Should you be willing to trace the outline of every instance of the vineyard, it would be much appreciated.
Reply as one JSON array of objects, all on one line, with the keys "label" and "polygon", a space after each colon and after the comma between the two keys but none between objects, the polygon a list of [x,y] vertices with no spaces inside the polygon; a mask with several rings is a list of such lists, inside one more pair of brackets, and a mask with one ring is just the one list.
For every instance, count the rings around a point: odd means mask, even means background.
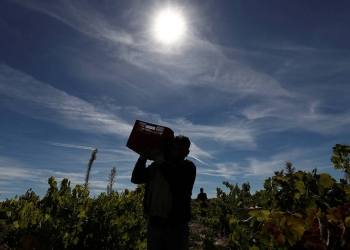
[{"label": "vineyard", "polygon": [[[338,144],[333,148],[332,160],[334,168],[344,172],[344,178],[338,182],[327,173],[317,173],[317,168],[311,172],[297,171],[288,161],[282,170],[275,172],[273,176],[265,180],[262,189],[251,194],[249,182],[240,186],[223,182],[228,189],[228,193],[217,187],[217,196],[209,201],[207,209],[201,211],[200,202],[192,201],[193,220],[190,224],[190,241],[191,249],[235,249],[248,250],[271,249],[350,249],[350,164],[349,160],[350,146]],[[126,190],[120,193],[113,191],[111,185],[108,192],[102,193],[96,198],[90,198],[88,185],[77,185],[72,188],[68,179],[63,179],[59,186],[54,177],[49,177],[48,182],[49,187],[45,196],[41,199],[30,189],[18,198],[8,199],[0,203],[0,249],[112,249],[135,250],[146,249],[146,221],[143,215],[142,203],[144,186],[140,185],[133,191]],[[112,177],[116,175],[114,170]]]}]

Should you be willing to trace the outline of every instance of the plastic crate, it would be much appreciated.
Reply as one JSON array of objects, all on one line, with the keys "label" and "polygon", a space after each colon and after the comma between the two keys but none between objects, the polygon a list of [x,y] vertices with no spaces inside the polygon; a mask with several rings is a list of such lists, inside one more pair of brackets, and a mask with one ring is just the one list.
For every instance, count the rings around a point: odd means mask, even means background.
[{"label": "plastic crate", "polygon": [[170,128],[150,123],[144,121],[136,120],[133,128],[126,145],[129,148],[139,154],[147,156],[153,148],[157,147],[164,152],[170,145],[174,137],[174,132]]}]

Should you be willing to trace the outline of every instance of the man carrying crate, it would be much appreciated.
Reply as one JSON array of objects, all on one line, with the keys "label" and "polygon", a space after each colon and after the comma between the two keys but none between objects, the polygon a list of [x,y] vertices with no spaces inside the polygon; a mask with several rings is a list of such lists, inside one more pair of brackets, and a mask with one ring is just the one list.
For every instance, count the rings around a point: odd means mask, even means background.
[{"label": "man carrying crate", "polygon": [[[189,154],[190,142],[188,137],[180,135],[175,137],[171,145],[167,154],[165,154],[160,150],[155,148],[150,155],[141,155],[135,165],[131,179],[131,183],[138,184],[146,183],[144,201],[144,208],[145,212],[148,217],[147,234],[147,250],[189,250],[189,232],[188,223],[191,219],[191,197],[196,175],[196,165],[185,157]],[[147,159],[153,160],[152,164],[146,167]]]}]

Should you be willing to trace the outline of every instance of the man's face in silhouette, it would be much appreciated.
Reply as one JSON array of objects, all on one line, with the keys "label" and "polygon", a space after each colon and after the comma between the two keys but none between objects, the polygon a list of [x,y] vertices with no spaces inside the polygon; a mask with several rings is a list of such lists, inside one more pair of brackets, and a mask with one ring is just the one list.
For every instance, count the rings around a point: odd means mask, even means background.
[{"label": "man's face in silhouette", "polygon": [[185,146],[180,144],[176,142],[174,142],[171,147],[170,150],[170,160],[174,162],[178,162],[184,160],[187,155],[188,155],[189,151]]}]

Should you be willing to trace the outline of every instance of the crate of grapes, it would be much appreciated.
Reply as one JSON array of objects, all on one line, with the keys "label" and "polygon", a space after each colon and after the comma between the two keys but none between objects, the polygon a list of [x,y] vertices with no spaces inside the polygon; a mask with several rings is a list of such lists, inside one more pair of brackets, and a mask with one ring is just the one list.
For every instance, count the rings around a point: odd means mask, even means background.
[{"label": "crate of grapes", "polygon": [[170,128],[147,122],[139,120],[136,120],[128,140],[126,146],[138,154],[147,156],[153,148],[157,148],[164,152],[170,145],[174,137],[174,132]]}]

